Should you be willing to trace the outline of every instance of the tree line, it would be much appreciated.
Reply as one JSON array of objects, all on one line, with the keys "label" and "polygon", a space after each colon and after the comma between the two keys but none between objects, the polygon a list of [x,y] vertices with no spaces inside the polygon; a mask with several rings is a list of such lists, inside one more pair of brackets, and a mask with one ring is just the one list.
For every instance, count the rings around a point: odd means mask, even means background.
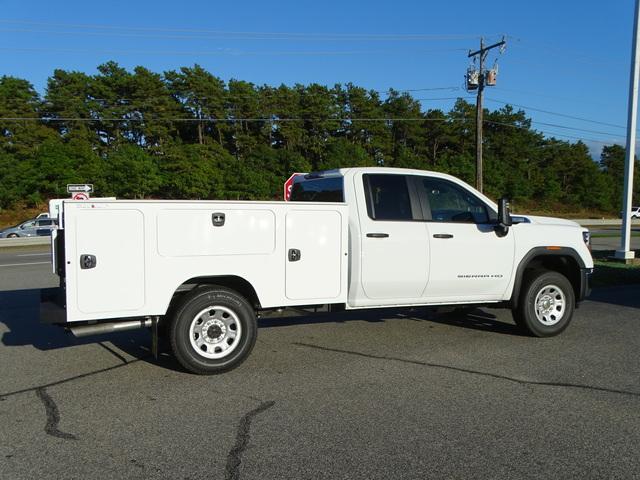
[{"label": "tree line", "polygon": [[[273,87],[233,79],[226,82],[197,65],[159,73],[138,66],[130,72],[113,61],[99,66],[95,75],[75,71],[55,70],[47,82],[45,94],[41,96],[27,80],[9,76],[0,77],[0,207],[36,206],[53,197],[65,197],[67,183],[94,183],[97,195],[126,198],[225,199],[279,199],[284,180],[292,173],[352,166],[382,166],[414,168],[446,172],[473,183],[475,169],[475,107],[460,98],[450,110],[422,109],[420,103],[408,93],[392,89],[383,93],[348,84],[330,87],[317,84]],[[519,205],[531,208],[589,209],[617,213],[621,203],[624,149],[614,144],[603,147],[600,162],[594,162],[585,143],[549,138],[534,129],[525,112],[508,106],[485,113],[485,191],[492,198],[507,194]],[[635,181],[635,195],[639,198],[640,181]]]}]

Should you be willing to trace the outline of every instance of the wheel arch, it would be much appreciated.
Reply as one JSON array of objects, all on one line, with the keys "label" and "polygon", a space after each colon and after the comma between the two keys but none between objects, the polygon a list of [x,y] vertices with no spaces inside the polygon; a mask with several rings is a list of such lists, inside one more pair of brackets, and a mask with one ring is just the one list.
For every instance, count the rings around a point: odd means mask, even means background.
[{"label": "wheel arch", "polygon": [[247,299],[247,300],[255,310],[261,309],[261,303],[255,288],[249,281],[242,277],[234,275],[218,275],[216,276],[203,276],[193,277],[184,281],[175,289],[167,309],[167,314],[171,313],[173,307],[177,305],[184,294],[205,286],[210,287],[215,286],[227,288],[233,290]]},{"label": "wheel arch", "polygon": [[521,289],[528,274],[533,271],[540,270],[556,271],[564,275],[572,285],[577,303],[581,292],[581,270],[585,268],[584,262],[580,256],[573,248],[567,247],[561,247],[553,249],[549,249],[546,247],[535,247],[528,252],[522,259],[518,265],[517,269],[510,301],[509,302],[512,308],[516,308],[518,306]]}]

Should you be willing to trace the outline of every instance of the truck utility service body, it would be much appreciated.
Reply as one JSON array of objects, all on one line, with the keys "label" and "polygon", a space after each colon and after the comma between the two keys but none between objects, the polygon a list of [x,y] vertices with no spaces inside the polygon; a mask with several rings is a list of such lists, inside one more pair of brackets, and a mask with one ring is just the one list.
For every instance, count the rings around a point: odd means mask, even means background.
[{"label": "truck utility service body", "polygon": [[[212,373],[234,367],[249,354],[256,334],[245,322],[255,323],[255,315],[262,310],[313,305],[338,305],[347,309],[401,306],[505,303],[527,318],[527,302],[534,304],[528,316],[541,321],[538,326],[515,320],[531,333],[540,336],[554,335],[566,327],[577,302],[588,293],[588,276],[594,267],[588,246],[588,231],[571,221],[529,216],[509,216],[508,212],[462,181],[442,173],[376,167],[344,169],[296,177],[290,202],[110,200],[64,201],[56,205],[59,227],[52,237],[54,271],[61,277],[61,297],[65,312],[55,321],[68,327],[98,324],[114,325],[116,319],[157,319],[166,325],[175,354],[188,371]],[[567,280],[550,281],[551,290],[533,292],[536,298],[523,298],[525,287],[548,271]],[[175,319],[189,312],[189,301],[202,308],[181,322]],[[176,351],[190,346],[199,351],[186,360]],[[246,350],[236,359],[245,335],[253,335]],[[240,313],[225,295],[235,296]],[[254,318],[242,319],[249,309]]]}]

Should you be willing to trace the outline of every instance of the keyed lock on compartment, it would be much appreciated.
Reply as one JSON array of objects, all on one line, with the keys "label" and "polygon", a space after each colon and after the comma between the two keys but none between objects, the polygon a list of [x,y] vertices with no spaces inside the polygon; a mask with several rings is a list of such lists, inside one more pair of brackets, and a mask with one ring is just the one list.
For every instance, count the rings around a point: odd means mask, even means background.
[{"label": "keyed lock on compartment", "polygon": [[220,212],[216,212],[212,214],[212,220],[213,226],[219,227],[224,225],[225,223],[225,214]]},{"label": "keyed lock on compartment", "polygon": [[289,249],[288,254],[288,260],[291,262],[299,261],[301,258],[301,251],[298,249]]},{"label": "keyed lock on compartment", "polygon": [[84,254],[80,256],[80,265],[81,269],[91,269],[95,267],[97,263],[97,258],[93,255]]}]

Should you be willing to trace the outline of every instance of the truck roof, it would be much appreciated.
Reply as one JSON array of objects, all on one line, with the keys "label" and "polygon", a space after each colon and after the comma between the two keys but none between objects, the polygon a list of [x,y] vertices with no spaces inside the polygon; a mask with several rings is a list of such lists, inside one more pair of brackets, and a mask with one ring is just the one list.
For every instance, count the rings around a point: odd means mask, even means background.
[{"label": "truck roof", "polygon": [[318,178],[328,178],[345,176],[349,173],[386,173],[409,174],[414,174],[421,175],[428,174],[432,176],[454,180],[456,182],[461,181],[457,177],[444,173],[435,171],[403,168],[389,167],[350,167],[344,168],[318,171],[305,174],[303,178],[308,180]]},{"label": "truck roof", "polygon": [[454,183],[463,184],[475,191],[475,194],[481,198],[486,202],[495,210],[497,210],[497,205],[493,200],[477,190],[462,180],[454,176],[441,172],[425,170],[388,167],[351,167],[347,168],[335,169],[314,172],[295,178],[294,183],[303,182],[307,180],[326,178],[334,178],[351,176],[360,173],[392,173],[410,175],[423,175],[428,174],[429,176],[436,177],[448,180]]},{"label": "truck roof", "polygon": [[428,170],[412,169],[405,168],[387,167],[380,166],[378,167],[353,167],[340,169],[340,172],[346,173],[347,172],[365,172],[388,173],[420,174],[427,174],[431,175],[456,178],[452,176],[441,172],[432,171]]}]

